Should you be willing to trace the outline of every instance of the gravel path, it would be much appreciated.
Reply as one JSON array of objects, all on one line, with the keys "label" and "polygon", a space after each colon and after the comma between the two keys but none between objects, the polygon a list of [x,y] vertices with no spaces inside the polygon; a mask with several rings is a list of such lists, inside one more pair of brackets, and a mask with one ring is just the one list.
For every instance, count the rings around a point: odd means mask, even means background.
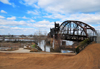
[{"label": "gravel path", "polygon": [[19,50],[12,51],[14,52],[19,53],[29,53],[30,51],[30,50],[22,48],[19,48]]},{"label": "gravel path", "polygon": [[51,52],[30,52],[30,50],[22,48],[19,48],[19,50],[11,51],[0,51],[0,53],[31,53],[35,54],[33,53],[40,54],[58,54],[61,55],[59,54],[64,55],[71,55],[72,56],[77,54],[75,53],[63,53]]},{"label": "gravel path", "polygon": [[22,48],[17,49],[19,50],[11,51],[0,51],[0,52],[4,52],[13,53],[29,53],[30,51],[30,50]]}]

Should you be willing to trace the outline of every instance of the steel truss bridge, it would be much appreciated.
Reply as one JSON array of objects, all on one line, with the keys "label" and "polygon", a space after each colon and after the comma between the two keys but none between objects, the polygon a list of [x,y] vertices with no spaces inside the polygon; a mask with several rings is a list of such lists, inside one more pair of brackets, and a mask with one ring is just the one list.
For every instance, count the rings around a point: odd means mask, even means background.
[{"label": "steel truss bridge", "polygon": [[97,32],[96,31],[94,28],[86,23],[80,21],[68,20],[66,21],[65,21],[60,25],[58,25],[60,24],[55,22],[55,27],[50,29],[50,31],[48,35],[48,36],[53,38],[53,35],[55,39],[67,40],[76,41],[82,41],[88,38],[89,38],[93,41],[96,41]]}]

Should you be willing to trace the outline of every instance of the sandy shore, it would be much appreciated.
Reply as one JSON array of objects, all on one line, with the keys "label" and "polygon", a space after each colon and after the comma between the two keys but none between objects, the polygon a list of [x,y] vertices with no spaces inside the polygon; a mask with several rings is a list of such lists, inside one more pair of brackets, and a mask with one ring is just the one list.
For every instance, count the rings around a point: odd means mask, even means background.
[{"label": "sandy shore", "polygon": [[79,54],[71,56],[69,55],[55,54],[57,53],[53,54],[49,54],[43,53],[45,54],[35,53],[5,53],[7,52],[3,53],[0,52],[0,69],[100,69],[100,44],[95,44],[97,43],[93,44],[92,44],[88,46],[82,51]]}]

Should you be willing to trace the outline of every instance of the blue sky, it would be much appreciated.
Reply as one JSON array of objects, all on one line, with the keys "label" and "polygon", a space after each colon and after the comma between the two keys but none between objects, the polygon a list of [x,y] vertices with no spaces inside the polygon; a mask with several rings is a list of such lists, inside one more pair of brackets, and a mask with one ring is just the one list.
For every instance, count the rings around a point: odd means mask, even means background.
[{"label": "blue sky", "polygon": [[89,24],[89,25],[93,26],[96,30],[100,30],[100,0],[0,0],[0,35],[6,35],[8,34],[19,35],[23,34],[28,35],[33,34],[37,31],[39,31],[39,30],[43,32],[43,33],[46,32],[48,33],[50,29],[50,28],[54,27],[54,22],[56,22],[60,23],[60,24],[66,20],[77,20],[82,21]]}]

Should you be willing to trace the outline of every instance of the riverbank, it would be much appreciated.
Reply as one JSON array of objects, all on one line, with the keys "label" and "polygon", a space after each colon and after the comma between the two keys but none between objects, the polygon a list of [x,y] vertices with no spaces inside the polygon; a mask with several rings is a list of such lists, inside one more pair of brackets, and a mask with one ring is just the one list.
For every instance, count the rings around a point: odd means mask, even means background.
[{"label": "riverbank", "polygon": [[96,44],[92,44],[88,46],[82,51],[78,54],[74,56],[63,55],[53,54],[46,54],[30,53],[0,53],[0,69],[100,69],[100,44],[94,43]]},{"label": "riverbank", "polygon": [[75,53],[63,53],[51,52],[42,52],[44,51],[38,52],[30,52],[30,50],[22,48],[17,49],[19,50],[11,51],[0,51],[0,53],[13,54],[14,53],[19,54],[17,53],[24,54],[30,53],[33,54],[56,54],[61,55],[59,54],[64,55],[73,56],[77,54]]}]

